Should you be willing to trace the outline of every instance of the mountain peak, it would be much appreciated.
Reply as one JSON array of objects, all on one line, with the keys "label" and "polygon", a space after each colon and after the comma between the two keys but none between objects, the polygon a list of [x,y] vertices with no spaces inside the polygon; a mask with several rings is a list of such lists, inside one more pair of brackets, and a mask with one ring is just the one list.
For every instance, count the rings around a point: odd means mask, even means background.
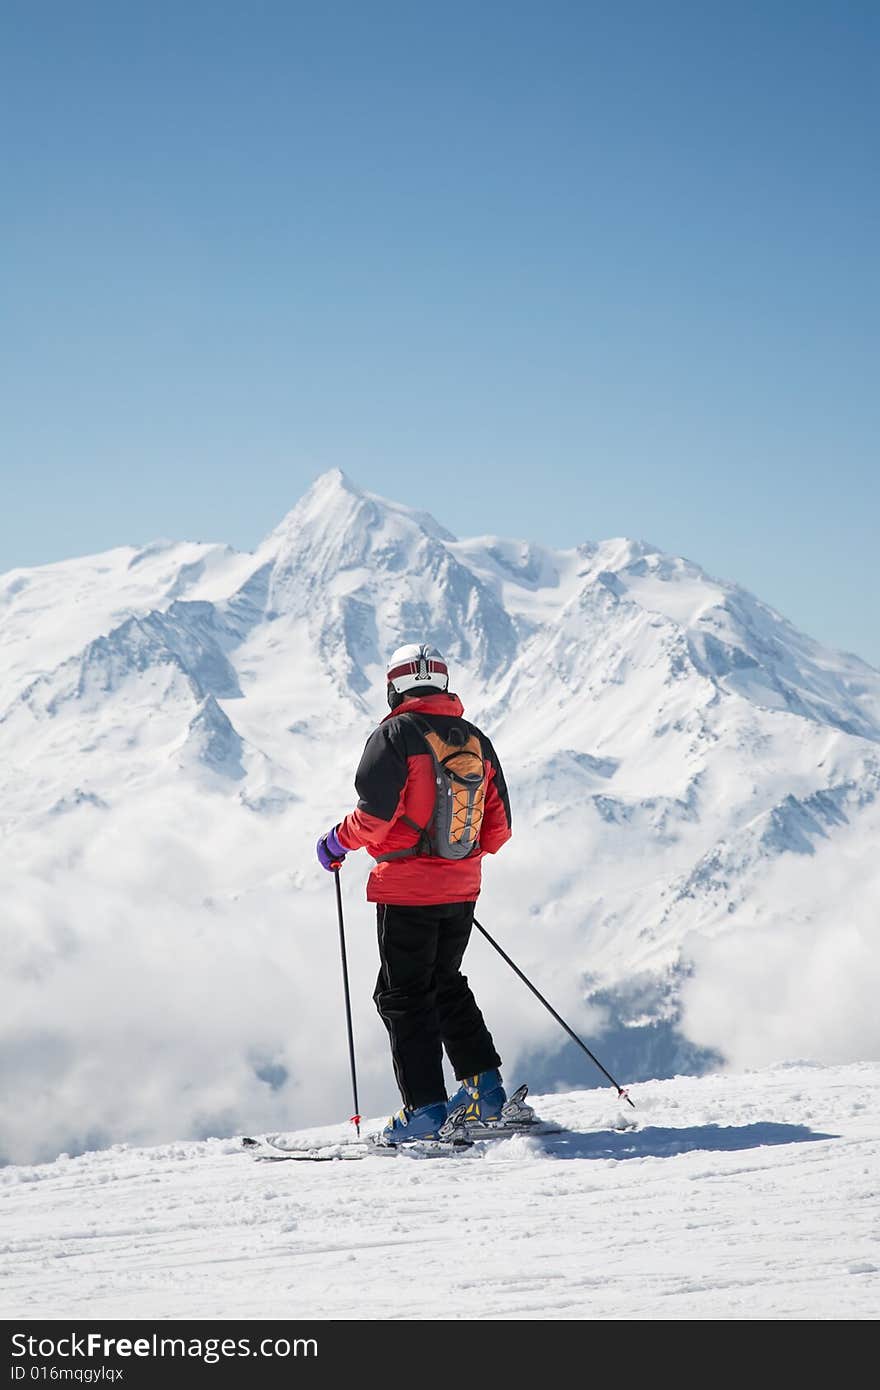
[{"label": "mountain peak", "polygon": [[294,530],[300,529],[311,520],[347,509],[352,503],[363,499],[364,495],[341,469],[333,468],[319,475],[268,536],[267,541],[283,536]]},{"label": "mountain peak", "polygon": [[456,539],[429,515],[359,489],[341,469],[333,468],[319,477],[263,544],[264,557],[273,565],[269,599],[271,610],[287,609],[297,593],[301,595],[310,582],[330,583],[338,574],[380,564],[383,568],[406,569],[413,561],[415,554],[424,548]]},{"label": "mountain peak", "polygon": [[388,523],[407,526],[415,533],[422,533],[434,540],[453,542],[457,538],[427,512],[413,508],[360,488],[342,469],[333,468],[319,475],[299,500],[267,538],[268,543],[308,529],[314,532],[334,532],[339,540],[343,539],[352,522],[356,521],[362,526],[376,527]]},{"label": "mountain peak", "polygon": [[364,495],[350,477],[339,467],[333,467],[320,474],[311,485],[307,492],[301,500],[317,495],[326,498],[339,493],[343,493],[357,497]]}]

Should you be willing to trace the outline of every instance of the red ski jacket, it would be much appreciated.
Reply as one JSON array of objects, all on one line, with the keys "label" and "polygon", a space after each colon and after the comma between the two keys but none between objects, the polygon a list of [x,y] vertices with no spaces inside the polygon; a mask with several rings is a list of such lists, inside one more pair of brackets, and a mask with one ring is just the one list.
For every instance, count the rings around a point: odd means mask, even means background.
[{"label": "red ski jacket", "polygon": [[434,813],[435,791],[432,755],[414,724],[398,716],[416,712],[444,738],[451,723],[462,724],[481,741],[486,775],[486,793],[478,849],[459,861],[431,855],[419,855],[378,863],[367,880],[368,901],[398,905],[416,905],[476,901],[480,891],[482,854],[496,852],[512,836],[509,800],[501,765],[487,736],[463,719],[463,705],[456,694],[440,694],[405,700],[380,723],[367,742],[354,780],[359,797],[358,807],[337,826],[337,836],[345,849],[366,848],[374,857],[416,845],[418,833],[401,818],[405,815],[422,827],[428,825]]}]

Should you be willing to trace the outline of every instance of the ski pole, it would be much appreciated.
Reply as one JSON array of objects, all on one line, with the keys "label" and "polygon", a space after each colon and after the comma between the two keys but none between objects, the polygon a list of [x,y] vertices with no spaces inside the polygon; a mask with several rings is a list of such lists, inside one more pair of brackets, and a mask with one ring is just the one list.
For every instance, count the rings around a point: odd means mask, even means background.
[{"label": "ski pole", "polygon": [[572,1029],[550,1004],[501,947],[475,918],[473,924],[489,942],[550,1013],[577,1045],[582,1049],[617,1090],[619,1098],[628,1102],[632,1107],[636,1108],[626,1089],[621,1087],[613,1077]]},{"label": "ski pole", "polygon": [[354,1111],[350,1121],[355,1125],[358,1137],[360,1137],[360,1124],[361,1118],[358,1101],[354,1044],[351,1011],[348,973],[344,929],[340,876],[340,863],[333,863],[335,883],[345,1004],[351,1076],[353,1093]]}]

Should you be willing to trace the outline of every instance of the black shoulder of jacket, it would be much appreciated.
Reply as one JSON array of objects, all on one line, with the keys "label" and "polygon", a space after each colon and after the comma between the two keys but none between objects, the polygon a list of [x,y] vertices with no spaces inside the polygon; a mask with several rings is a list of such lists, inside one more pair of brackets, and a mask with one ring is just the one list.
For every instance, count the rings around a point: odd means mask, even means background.
[{"label": "black shoulder of jacket", "polygon": [[406,782],[408,753],[405,740],[406,730],[399,727],[400,721],[392,719],[384,721],[374,729],[367,741],[356,773],[355,784],[359,799],[358,809],[382,820],[391,820],[396,810],[401,792]]}]

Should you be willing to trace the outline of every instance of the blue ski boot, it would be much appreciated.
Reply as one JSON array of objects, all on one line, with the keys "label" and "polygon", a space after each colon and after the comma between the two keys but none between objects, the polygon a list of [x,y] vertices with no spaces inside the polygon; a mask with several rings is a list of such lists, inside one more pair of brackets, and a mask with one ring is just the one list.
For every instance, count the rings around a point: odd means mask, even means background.
[{"label": "blue ski boot", "polygon": [[465,1124],[476,1122],[483,1124],[501,1119],[502,1110],[507,1100],[507,1095],[502,1083],[500,1072],[496,1069],[462,1078],[460,1088],[447,1103],[447,1113],[451,1115],[463,1105],[466,1107],[464,1116]]},{"label": "blue ski boot", "polygon": [[446,1137],[439,1132],[446,1124],[449,1113],[445,1101],[410,1109],[403,1109],[390,1119],[375,1141],[381,1145],[392,1145],[417,1141],[433,1141]]}]

